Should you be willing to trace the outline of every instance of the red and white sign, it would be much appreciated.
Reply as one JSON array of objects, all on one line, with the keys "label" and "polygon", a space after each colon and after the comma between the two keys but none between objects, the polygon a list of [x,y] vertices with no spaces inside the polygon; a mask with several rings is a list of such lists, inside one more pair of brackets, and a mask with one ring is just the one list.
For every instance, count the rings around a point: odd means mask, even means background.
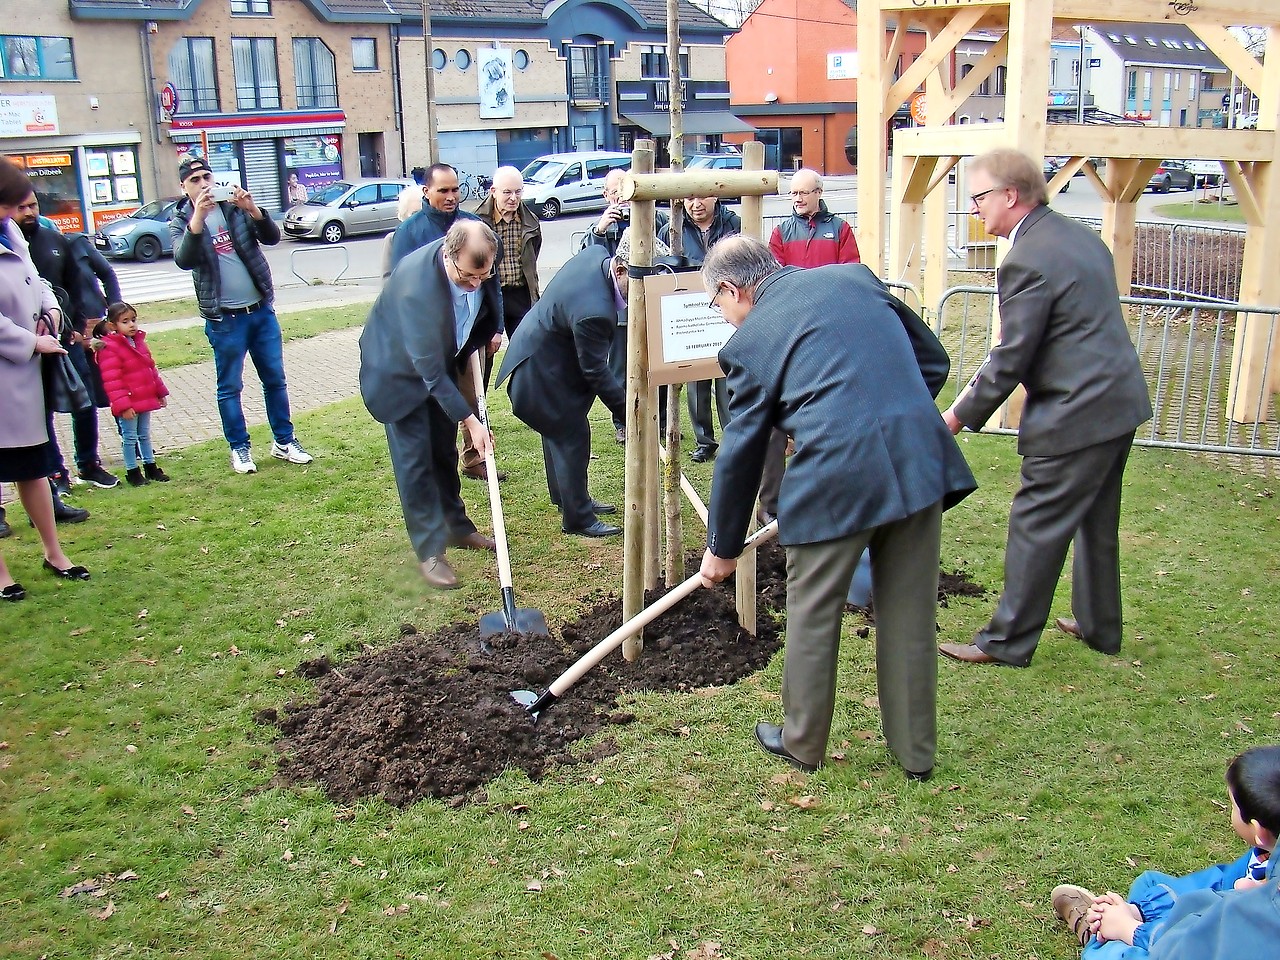
[{"label": "red and white sign", "polygon": [[177,111],[180,104],[180,99],[176,88],[171,82],[165,84],[160,93],[160,104],[162,115],[162,122],[169,122]]},{"label": "red and white sign", "polygon": [[911,99],[909,103],[910,114],[913,120],[919,125],[924,125],[926,121],[926,104],[925,93],[919,91]]}]

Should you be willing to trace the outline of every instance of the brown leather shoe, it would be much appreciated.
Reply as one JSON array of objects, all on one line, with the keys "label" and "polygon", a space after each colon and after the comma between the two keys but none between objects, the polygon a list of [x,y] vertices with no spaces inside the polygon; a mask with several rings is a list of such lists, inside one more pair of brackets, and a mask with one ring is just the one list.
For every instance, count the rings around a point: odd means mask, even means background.
[{"label": "brown leather shoe", "polygon": [[496,551],[496,541],[492,538],[485,536],[477,530],[464,537],[449,537],[449,545],[465,549],[491,551]]},{"label": "brown leather shoe", "polygon": [[420,570],[425,581],[434,588],[445,590],[458,588],[460,584],[455,572],[442,554],[428,558],[420,564]]},{"label": "brown leather shoe", "polygon": [[[487,482],[488,477],[486,464],[483,462],[473,467],[467,467],[460,470],[460,475],[468,478]],[[499,482],[506,480],[508,476],[507,472],[498,469],[496,476]]]},{"label": "brown leather shoe", "polygon": [[1087,921],[1087,912],[1097,898],[1093,893],[1082,887],[1069,884],[1055,886],[1051,894],[1051,901],[1055,914],[1064,922],[1077,938],[1079,945],[1084,948],[1091,936]]},{"label": "brown leather shoe", "polygon": [[1055,619],[1055,627],[1062,632],[1083,641],[1085,638],[1076,620],[1069,618],[1059,617]]},{"label": "brown leather shoe", "polygon": [[975,644],[942,643],[938,648],[939,653],[948,658],[965,663],[978,664],[997,664],[1001,662],[985,652]]}]

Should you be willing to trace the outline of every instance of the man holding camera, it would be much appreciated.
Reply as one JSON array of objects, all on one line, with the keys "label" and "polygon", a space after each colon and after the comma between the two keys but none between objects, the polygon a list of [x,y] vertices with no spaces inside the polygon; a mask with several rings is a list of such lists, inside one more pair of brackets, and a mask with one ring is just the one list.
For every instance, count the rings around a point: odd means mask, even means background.
[{"label": "man holding camera", "polygon": [[257,472],[250,453],[250,439],[241,404],[243,366],[246,354],[251,358],[262,384],[267,415],[273,435],[270,456],[295,464],[309,464],[314,458],[299,445],[293,430],[284,369],[282,335],[273,306],[274,289],[270,269],[259,244],[274,245],[280,241],[280,229],[243,188],[215,184],[212,170],[203,158],[189,155],[179,165],[179,179],[186,198],[177,205],[169,225],[175,263],[182,269],[192,271],[198,305],[214,355],[217,384],[217,403],[225,437],[231,449],[231,466],[238,475]]}]

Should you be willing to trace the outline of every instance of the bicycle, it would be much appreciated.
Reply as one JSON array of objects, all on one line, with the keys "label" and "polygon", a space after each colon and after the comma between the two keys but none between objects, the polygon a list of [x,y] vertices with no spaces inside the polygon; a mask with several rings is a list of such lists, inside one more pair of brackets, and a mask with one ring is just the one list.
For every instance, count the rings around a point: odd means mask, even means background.
[{"label": "bicycle", "polygon": [[459,169],[457,172],[459,180],[460,196],[460,201],[466,201],[470,199],[482,199],[489,191],[492,185],[492,178],[481,174],[468,173]]}]

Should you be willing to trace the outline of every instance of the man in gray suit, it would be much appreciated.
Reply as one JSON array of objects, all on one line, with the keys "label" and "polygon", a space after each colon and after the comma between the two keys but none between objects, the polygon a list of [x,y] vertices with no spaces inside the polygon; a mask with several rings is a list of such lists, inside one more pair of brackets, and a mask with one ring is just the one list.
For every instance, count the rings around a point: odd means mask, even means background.
[{"label": "man in gray suit", "polygon": [[459,377],[470,376],[468,357],[477,350],[495,351],[500,341],[503,308],[494,267],[498,242],[491,230],[477,219],[456,223],[445,236],[406,255],[383,287],[360,337],[360,388],[364,403],[374,418],[385,425],[392,465],[408,531],[426,583],[440,589],[457,588],[459,580],[445,557],[445,545],[493,551],[495,541],[479,533],[468,517],[460,494],[455,437],[460,423],[482,458],[491,447],[492,439],[459,388]]},{"label": "man in gray suit", "polygon": [[927,779],[932,773],[936,748],[936,610],[942,512],[976,488],[976,482],[932,399],[950,370],[946,352],[931,331],[861,263],[804,269],[780,267],[764,242],[732,236],[710,250],[701,273],[713,305],[736,330],[718,353],[729,386],[731,413],[715,467],[709,511],[707,549],[700,568],[704,583],[720,582],[734,571],[751,517],[772,430],[793,436],[796,451],[783,477],[778,508],[779,538],[787,550],[787,633],[782,691],[785,725],[758,723],[755,735],[766,751],[804,770],[815,770],[824,758],[832,724],[842,611],[857,558],[870,545],[876,605],[877,686],[886,742],[910,778]]},{"label": "man in gray suit", "polygon": [[1153,416],[1147,386],[1122,313],[1111,252],[1093,230],[1049,210],[1041,166],[1017,150],[999,149],[975,158],[969,165],[972,209],[991,233],[1013,241],[997,272],[1002,337],[944,417],[951,430],[980,429],[1020,382],[1027,391],[1019,432],[1022,484],[1012,503],[1006,548],[1004,590],[990,621],[969,644],[943,643],[938,650],[945,656],[968,663],[1028,666],[1047,620],[1069,545],[1075,541],[1072,582],[1073,619],[1059,618],[1057,626],[1100,652],[1114,654],[1120,651],[1122,628],[1118,530],[1123,472],[1137,427]]}]

